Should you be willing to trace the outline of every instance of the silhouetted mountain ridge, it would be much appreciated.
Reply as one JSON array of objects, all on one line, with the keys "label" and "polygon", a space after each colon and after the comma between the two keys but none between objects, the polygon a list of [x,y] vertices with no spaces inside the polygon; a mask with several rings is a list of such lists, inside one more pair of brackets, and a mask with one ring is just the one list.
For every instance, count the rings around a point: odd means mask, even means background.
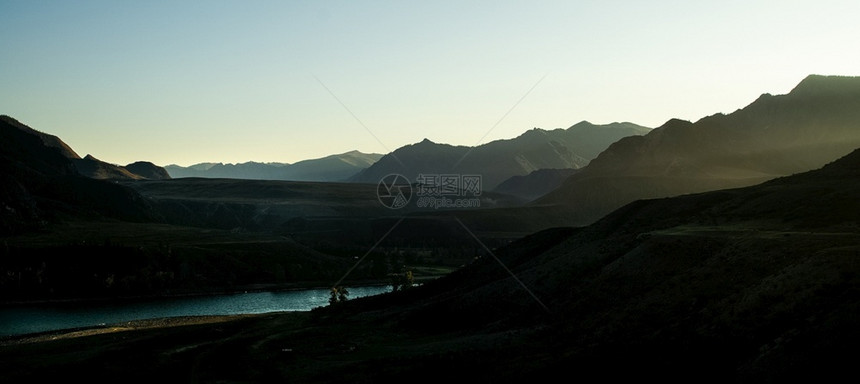
[{"label": "silhouetted mountain ridge", "polygon": [[[148,178],[161,179],[168,176],[166,172],[153,165],[145,165],[145,162],[136,163],[134,168],[148,175],[138,174],[124,167],[104,162],[89,154],[82,158],[68,145],[56,136],[38,131],[9,116],[0,115],[0,120],[3,124],[5,129],[14,129],[26,134],[38,137],[46,147],[54,148],[63,156],[71,161],[78,173],[88,177],[99,179],[128,179],[132,180]],[[30,162],[39,162],[40,160],[30,158]]]},{"label": "silhouetted mountain ridge", "polygon": [[378,183],[384,176],[394,173],[403,175],[414,181],[421,174],[468,174],[481,175],[484,189],[491,190],[511,176],[522,176],[539,169],[564,168],[581,168],[611,144],[621,138],[646,133],[650,129],[630,123],[615,123],[604,125],[595,125],[584,121],[565,129],[546,130],[535,128],[526,132],[515,138],[494,141],[474,147],[437,144],[426,138],[418,143],[404,146],[383,157],[370,167],[354,176],[350,181],[365,183]]},{"label": "silhouetted mountain ridge", "polygon": [[56,136],[48,134],[35,130],[30,127],[7,115],[0,115],[0,121],[9,128],[13,127],[23,132],[35,135],[40,138],[44,145],[58,149],[62,155],[70,159],[80,159],[80,156],[69,146]]},{"label": "silhouetted mountain ridge", "polygon": [[136,174],[123,167],[105,162],[98,159],[93,156],[88,154],[82,159],[74,159],[73,161],[78,172],[82,175],[96,179],[111,179],[116,180],[118,179],[139,180],[145,177]]},{"label": "silhouetted mountain ridge", "polygon": [[669,196],[752,185],[778,177],[817,168],[849,152],[860,144],[860,78],[809,76],[788,94],[779,96],[763,95],[746,107],[727,115],[717,114],[703,118],[695,123],[674,119],[644,135],[624,138],[612,144],[580,172],[572,176],[560,187],[536,202],[540,204],[565,204],[576,210],[575,219],[584,224],[594,221],[612,210],[637,199]]},{"label": "silhouetted mountain ridge", "polygon": [[250,180],[278,180],[301,181],[343,181],[377,161],[383,155],[377,154],[368,154],[353,150],[345,153],[327,156],[322,158],[305,160],[291,164],[287,163],[270,163],[250,162],[234,164],[214,163],[202,163],[184,167],[172,164],[165,167],[168,173],[175,178],[191,177],[245,179]]},{"label": "silhouetted mountain ridge", "polygon": [[[0,118],[0,182],[0,195],[2,202],[0,209],[0,233],[11,234],[41,229],[50,222],[66,217],[99,217],[103,216],[128,220],[152,220],[158,215],[135,191],[116,184],[85,177],[78,172],[79,166],[91,167],[94,172],[105,176],[114,175],[115,167],[102,167],[100,161],[91,156],[81,159],[68,146],[55,136],[43,134],[7,116]],[[120,178],[134,177],[129,173],[119,173]]]}]

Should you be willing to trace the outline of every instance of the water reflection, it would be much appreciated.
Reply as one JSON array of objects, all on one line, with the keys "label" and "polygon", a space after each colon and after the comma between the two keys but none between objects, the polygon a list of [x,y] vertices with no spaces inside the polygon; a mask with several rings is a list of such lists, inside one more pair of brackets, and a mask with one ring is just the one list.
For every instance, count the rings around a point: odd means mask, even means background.
[{"label": "water reflection", "polygon": [[[6,336],[82,327],[119,323],[127,321],[166,317],[208,315],[250,314],[284,311],[308,311],[316,307],[328,305],[329,289],[310,289],[293,291],[259,292],[212,296],[175,298],[121,303],[51,304],[12,307],[0,309],[0,336]],[[391,286],[370,286],[368,287],[349,287],[349,298],[355,298],[379,294],[391,291]]]}]

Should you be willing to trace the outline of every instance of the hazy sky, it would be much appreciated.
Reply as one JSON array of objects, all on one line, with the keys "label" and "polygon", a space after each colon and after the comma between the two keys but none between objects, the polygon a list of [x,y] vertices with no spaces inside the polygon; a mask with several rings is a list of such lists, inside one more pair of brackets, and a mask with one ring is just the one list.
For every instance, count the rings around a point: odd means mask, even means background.
[{"label": "hazy sky", "polygon": [[426,138],[443,143],[470,145],[516,136],[531,128],[565,128],[583,120],[602,124],[622,120],[655,127],[674,117],[695,121],[716,112],[729,113],[750,103],[763,93],[785,94],[808,74],[860,75],[860,2],[854,1],[695,1],[180,1],[127,0],[87,1],[0,1],[0,111],[40,131],[57,135],[79,152],[121,165],[144,159],[160,165],[206,162],[291,162],[354,150],[383,153]]}]

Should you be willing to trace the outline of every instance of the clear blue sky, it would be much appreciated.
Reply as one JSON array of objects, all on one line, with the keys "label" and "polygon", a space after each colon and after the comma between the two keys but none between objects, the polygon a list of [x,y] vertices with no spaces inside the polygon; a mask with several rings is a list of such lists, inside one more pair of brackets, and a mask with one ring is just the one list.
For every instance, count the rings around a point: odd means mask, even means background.
[{"label": "clear blue sky", "polygon": [[134,0],[72,1],[0,0],[0,114],[7,114],[36,129],[59,136],[81,154],[120,164],[146,159],[160,165],[206,162],[290,162],[354,150],[382,153],[428,138],[437,142],[467,145],[514,137],[531,128],[563,128],[585,119],[597,124],[624,121],[655,127],[674,117],[695,121],[716,112],[731,113],[764,93],[785,94],[808,74],[860,75],[860,2],[854,1],[517,1],[138,1]]}]

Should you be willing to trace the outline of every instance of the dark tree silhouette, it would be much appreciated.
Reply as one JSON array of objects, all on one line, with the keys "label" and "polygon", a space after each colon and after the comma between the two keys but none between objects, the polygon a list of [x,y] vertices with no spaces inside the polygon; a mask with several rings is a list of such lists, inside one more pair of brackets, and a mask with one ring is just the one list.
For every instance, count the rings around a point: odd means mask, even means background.
[{"label": "dark tree silhouette", "polygon": [[341,286],[331,287],[329,302],[330,304],[334,304],[340,302],[344,302],[348,300],[349,293],[346,287]]},{"label": "dark tree silhouette", "polygon": [[401,273],[396,273],[390,274],[392,289],[394,291],[404,290],[413,287],[414,283],[414,279],[412,271],[404,268]]}]

